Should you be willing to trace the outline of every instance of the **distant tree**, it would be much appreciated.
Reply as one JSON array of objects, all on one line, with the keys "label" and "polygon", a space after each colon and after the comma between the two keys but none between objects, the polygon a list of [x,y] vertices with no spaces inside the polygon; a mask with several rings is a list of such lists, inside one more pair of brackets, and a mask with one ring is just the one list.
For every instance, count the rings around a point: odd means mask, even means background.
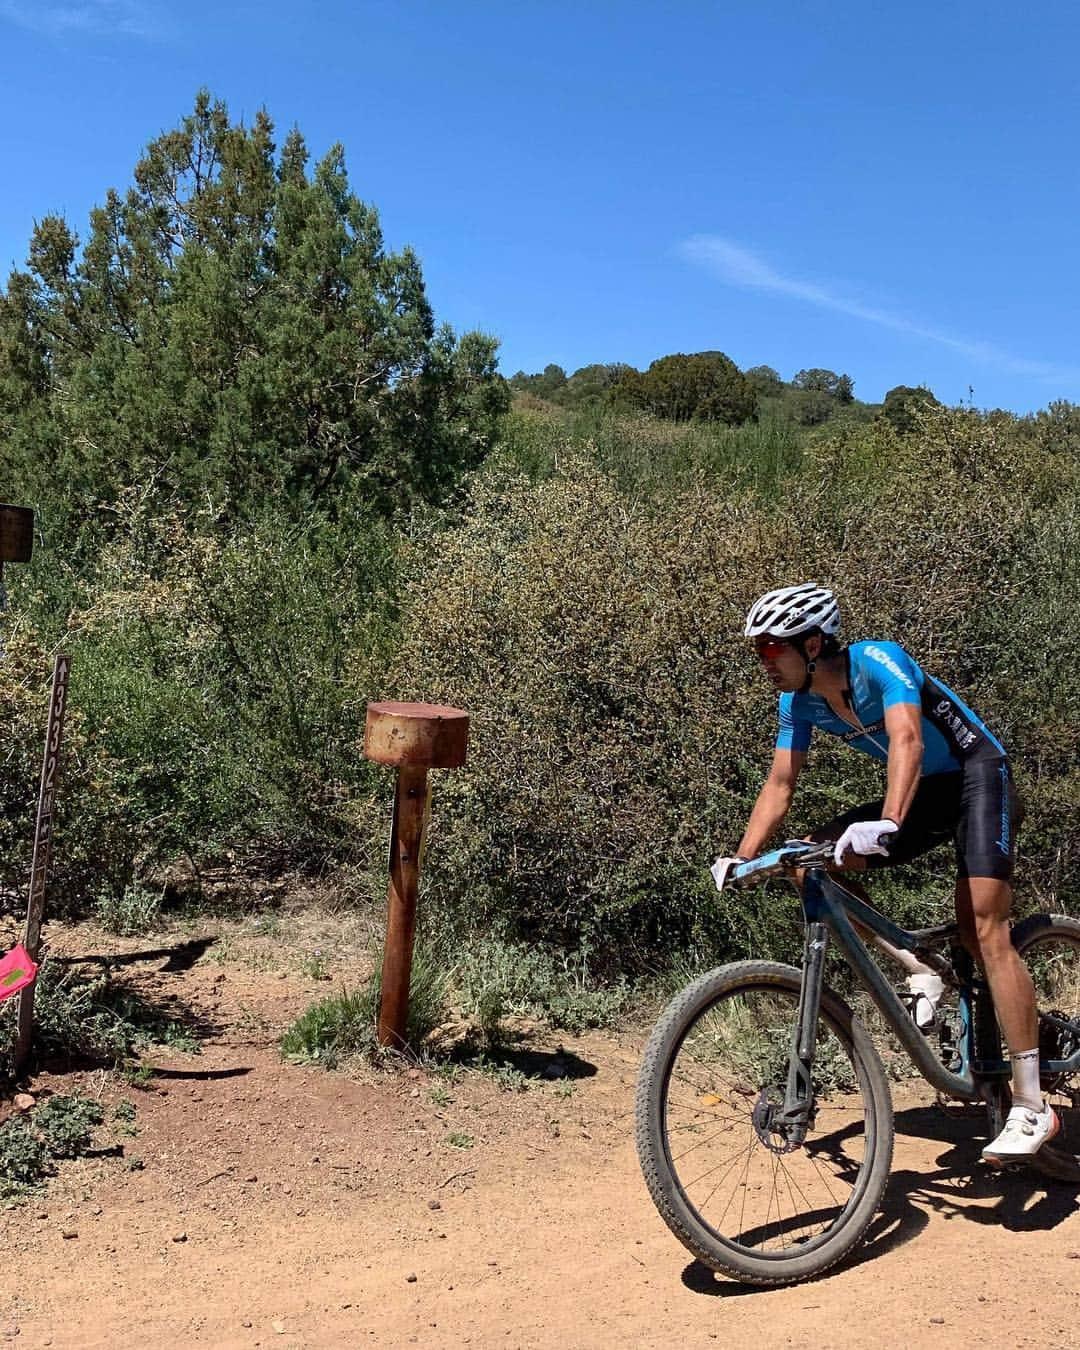
[{"label": "distant tree", "polygon": [[778,396],[783,392],[784,384],[778,372],[773,368],[766,365],[760,365],[745,370],[744,375],[759,397]]},{"label": "distant tree", "polygon": [[919,411],[942,406],[930,389],[924,386],[915,387],[897,386],[887,392],[882,405],[882,414],[900,434],[907,434],[919,428]]},{"label": "distant tree", "polygon": [[565,370],[557,364],[548,364],[538,379],[538,381],[533,390],[541,396],[551,396],[561,390],[567,384],[567,375]]},{"label": "distant tree", "polygon": [[850,403],[854,397],[854,383],[850,376],[843,374],[839,375],[832,371],[820,368],[799,370],[791,382],[795,388],[814,392],[824,393],[842,403]]},{"label": "distant tree", "polygon": [[569,378],[557,401],[565,406],[575,407],[603,400],[622,379],[634,372],[633,367],[622,363],[596,363],[579,368]]},{"label": "distant tree", "polygon": [[704,352],[690,355],[674,354],[655,360],[645,372],[628,375],[618,385],[620,395],[633,405],[644,409],[659,417],[675,421],[685,421],[695,418],[718,421],[731,425],[742,424],[755,414],[757,398],[754,387],[723,352]]},{"label": "distant tree", "polygon": [[837,402],[834,397],[819,389],[809,388],[796,388],[789,391],[786,402],[790,415],[799,425],[808,427],[820,425],[827,421],[836,410]]},{"label": "distant tree", "polygon": [[85,244],[61,216],[46,216],[33,232],[27,270],[13,272],[0,298],[0,475],[18,497],[32,500],[49,493],[91,502],[111,500],[126,484],[151,481],[187,499],[228,499],[237,510],[274,492],[300,503],[326,500],[348,483],[370,500],[393,506],[414,495],[435,498],[484,455],[509,396],[496,368],[496,340],[436,326],[415,253],[386,251],[377,214],[350,190],[341,146],[334,146],[310,173],[304,139],[293,129],[277,155],[271,120],[261,111],[250,127],[230,122],[225,106],[202,91],[190,116],[149,145],[125,194],[110,190],[91,216]]},{"label": "distant tree", "polygon": [[528,393],[537,397],[558,402],[558,396],[567,384],[567,375],[565,369],[556,364],[548,364],[541,373],[529,375],[522,371],[516,372],[509,382],[511,388],[518,392]]}]

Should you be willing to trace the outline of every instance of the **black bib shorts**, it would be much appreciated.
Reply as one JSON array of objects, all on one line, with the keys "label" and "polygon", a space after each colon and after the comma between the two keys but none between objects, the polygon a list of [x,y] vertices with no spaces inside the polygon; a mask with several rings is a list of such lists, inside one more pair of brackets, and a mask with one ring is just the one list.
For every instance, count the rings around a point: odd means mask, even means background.
[{"label": "black bib shorts", "polygon": [[[1011,881],[1016,855],[1016,832],[1023,819],[1023,807],[1016,792],[1007,758],[983,756],[971,759],[959,770],[922,777],[907,815],[899,830],[884,841],[889,855],[870,854],[865,859],[870,870],[904,864],[951,839],[954,843],[959,876]],[[811,838],[818,842],[837,841],[850,824],[882,818],[883,798],[857,806],[812,833]]]}]

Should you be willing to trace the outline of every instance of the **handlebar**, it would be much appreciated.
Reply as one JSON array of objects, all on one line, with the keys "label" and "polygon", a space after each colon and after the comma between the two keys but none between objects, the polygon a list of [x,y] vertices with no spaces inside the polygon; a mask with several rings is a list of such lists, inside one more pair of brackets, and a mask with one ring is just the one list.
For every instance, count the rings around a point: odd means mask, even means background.
[{"label": "handlebar", "polygon": [[786,871],[795,866],[810,866],[832,860],[835,845],[831,843],[817,843],[800,840],[791,840],[774,850],[732,868],[729,875],[731,882],[740,883],[763,879]]}]

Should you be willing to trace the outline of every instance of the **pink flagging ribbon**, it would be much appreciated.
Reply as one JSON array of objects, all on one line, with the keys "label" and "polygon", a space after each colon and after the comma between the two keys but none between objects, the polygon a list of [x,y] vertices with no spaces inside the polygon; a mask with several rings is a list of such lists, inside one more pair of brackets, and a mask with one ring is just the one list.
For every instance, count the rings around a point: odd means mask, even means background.
[{"label": "pink flagging ribbon", "polygon": [[19,945],[0,958],[0,1000],[10,997],[34,981],[38,968],[23,946]]}]

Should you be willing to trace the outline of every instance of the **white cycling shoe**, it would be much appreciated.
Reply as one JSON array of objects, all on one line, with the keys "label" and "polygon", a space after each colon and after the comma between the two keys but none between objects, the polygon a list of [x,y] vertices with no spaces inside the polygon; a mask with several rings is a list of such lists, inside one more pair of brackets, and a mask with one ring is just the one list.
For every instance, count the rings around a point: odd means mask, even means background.
[{"label": "white cycling shoe", "polygon": [[997,1137],[982,1149],[982,1159],[993,1166],[1001,1166],[1014,1161],[1022,1161],[1035,1155],[1041,1147],[1056,1135],[1061,1127],[1056,1113],[1048,1103],[1044,1102],[1042,1112],[1037,1112],[1026,1106],[1018,1105],[1012,1107],[1003,1128]]}]

